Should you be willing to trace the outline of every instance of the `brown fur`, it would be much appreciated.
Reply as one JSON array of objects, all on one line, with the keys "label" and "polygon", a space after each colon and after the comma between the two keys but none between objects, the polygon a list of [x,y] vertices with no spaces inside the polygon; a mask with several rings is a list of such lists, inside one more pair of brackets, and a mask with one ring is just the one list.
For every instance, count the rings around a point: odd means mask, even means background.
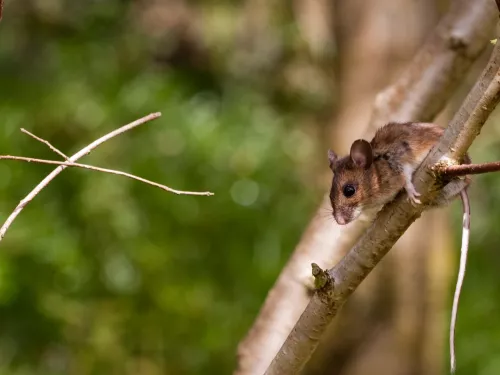
[{"label": "brown fur", "polygon": [[[378,130],[370,143],[372,151],[369,160],[374,159],[368,167],[358,166],[355,161],[358,153],[353,154],[355,150],[351,149],[351,155],[339,159],[332,151],[329,155],[331,168],[334,174],[330,194],[334,217],[339,224],[346,224],[353,220],[365,209],[382,205],[392,200],[405,185],[405,177],[403,173],[405,164],[413,172],[418,166],[438,140],[443,133],[443,129],[434,124],[414,123],[389,123]],[[356,190],[355,194],[350,197],[345,197],[342,190],[346,184],[352,184]],[[368,143],[364,142],[369,150]],[[470,162],[467,156],[466,162]]]}]

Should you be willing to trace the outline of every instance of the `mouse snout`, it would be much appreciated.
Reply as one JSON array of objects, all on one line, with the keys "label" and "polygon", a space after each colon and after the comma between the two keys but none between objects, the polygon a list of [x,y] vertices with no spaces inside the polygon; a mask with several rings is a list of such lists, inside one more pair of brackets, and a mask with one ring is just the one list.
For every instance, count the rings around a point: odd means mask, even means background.
[{"label": "mouse snout", "polygon": [[361,210],[355,206],[354,207],[348,206],[341,206],[339,207],[337,206],[333,208],[333,215],[336,222],[340,225],[344,225],[348,224],[358,217],[361,212]]},{"label": "mouse snout", "polygon": [[339,209],[338,207],[333,209],[333,215],[336,222],[340,225],[344,225],[350,222],[350,215],[346,214],[347,213],[343,211],[345,210]]},{"label": "mouse snout", "polygon": [[339,225],[345,225],[347,222],[345,218],[340,215],[335,215],[334,213],[334,217],[336,221]]}]

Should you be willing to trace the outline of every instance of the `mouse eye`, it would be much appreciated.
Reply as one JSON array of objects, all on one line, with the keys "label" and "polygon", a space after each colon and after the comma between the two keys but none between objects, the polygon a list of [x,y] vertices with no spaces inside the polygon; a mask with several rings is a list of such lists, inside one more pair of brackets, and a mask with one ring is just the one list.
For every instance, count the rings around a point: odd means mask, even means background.
[{"label": "mouse eye", "polygon": [[343,195],[348,198],[354,195],[356,191],[356,188],[351,184],[345,184],[343,188]]}]

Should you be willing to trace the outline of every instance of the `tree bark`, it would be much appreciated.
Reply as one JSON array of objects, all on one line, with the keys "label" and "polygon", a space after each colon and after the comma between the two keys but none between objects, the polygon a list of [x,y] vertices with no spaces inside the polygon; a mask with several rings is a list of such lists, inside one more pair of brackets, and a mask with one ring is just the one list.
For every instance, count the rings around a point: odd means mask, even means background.
[{"label": "tree bark", "polygon": [[[443,107],[464,74],[487,43],[488,35],[495,21],[495,8],[489,0],[471,2],[463,0],[455,2],[449,13],[440,22],[438,27],[407,69],[394,85],[378,96],[370,125],[371,129],[389,120],[405,121],[410,120],[428,121],[432,119]],[[248,335],[238,348],[239,360],[237,374],[261,374],[265,369],[302,312],[310,297],[305,286],[309,277],[309,264],[313,261],[328,267],[335,263],[355,241],[369,224],[361,221],[342,229],[324,220],[320,214],[330,206],[325,199],[267,298],[261,311]]]},{"label": "tree bark", "polygon": [[282,374],[292,375],[300,372],[316,347],[321,336],[347,299],[365,278],[382,259],[407,228],[420,216],[425,208],[425,203],[431,201],[437,195],[440,186],[431,168],[443,160],[462,160],[467,150],[480,132],[481,128],[500,100],[500,44],[496,44],[490,60],[482,75],[445,131],[441,139],[425,159],[415,173],[413,181],[417,190],[422,193],[421,199],[424,204],[414,207],[408,201],[405,194],[400,194],[382,209],[374,222],[357,243],[338,264],[328,271],[328,279],[325,285],[317,290],[300,318],[266,372],[267,375]]},{"label": "tree bark", "polygon": [[[444,319],[447,283],[451,275],[443,265],[449,260],[450,246],[445,246],[449,231],[446,210],[434,210],[426,214],[426,220],[420,221],[411,226],[388,256],[374,271],[349,300],[328,330],[303,372],[304,375],[353,375],[370,373],[415,374],[437,375],[441,373],[444,350]],[[436,1],[401,1],[397,2],[382,0],[367,2],[354,0],[349,2],[339,1],[335,9],[340,65],[338,74],[340,89],[339,113],[332,127],[333,134],[330,138],[335,150],[344,149],[354,140],[364,135],[376,94],[394,80],[411,59],[439,20],[438,5]],[[405,29],[404,33],[396,35],[387,31]],[[439,272],[434,272],[437,264]]]}]

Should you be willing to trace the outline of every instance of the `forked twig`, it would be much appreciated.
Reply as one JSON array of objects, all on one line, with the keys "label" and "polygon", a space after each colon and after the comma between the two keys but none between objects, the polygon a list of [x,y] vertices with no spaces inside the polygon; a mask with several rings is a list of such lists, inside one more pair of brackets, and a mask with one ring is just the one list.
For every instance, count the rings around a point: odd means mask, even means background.
[{"label": "forked twig", "polygon": [[67,162],[62,162],[50,160],[34,158],[5,155],[0,155],[0,159],[10,160],[14,160],[54,165],[62,165],[72,167],[76,167],[91,170],[123,176],[160,188],[160,189],[180,195],[199,195],[208,196],[215,195],[211,192],[200,192],[184,191],[171,188],[165,185],[154,182],[129,173],[105,168],[102,168],[86,164],[76,163],[71,162],[67,156],[46,140],[43,139],[24,129],[21,129],[22,132],[32,137],[38,141],[45,144],[53,151],[64,158]]},{"label": "forked twig", "polygon": [[184,191],[171,188],[165,185],[161,184],[121,171],[98,167],[86,164],[76,163],[71,162],[67,156],[49,142],[22,128],[21,131],[38,141],[45,144],[53,151],[64,158],[67,162],[62,162],[51,160],[35,158],[6,155],[0,155],[0,159],[9,160],[14,160],[53,165],[62,165],[71,167],[75,167],[123,176],[160,188],[160,189],[180,195],[199,195],[210,196],[214,194],[210,192],[200,192]]},{"label": "forked twig", "polygon": [[35,135],[23,128],[21,128],[21,131],[26,134],[30,136],[36,140],[47,145],[50,149],[56,153],[61,156],[67,161],[69,160],[68,156],[67,156],[59,150],[52,145],[52,144],[45,140]]},{"label": "forked twig", "polygon": [[210,196],[215,195],[211,192],[197,192],[177,190],[161,184],[121,171],[97,167],[91,165],[69,162],[65,162],[43,159],[6,155],[0,155],[0,160],[11,160],[24,161],[30,163],[34,163],[74,167],[118,175],[130,178],[159,188],[166,191],[180,195],[189,195]]},{"label": "forked twig", "polygon": [[[69,158],[64,162],[47,163],[50,164],[58,164],[58,167],[55,169],[38,184],[17,206],[7,219],[0,229],[0,242],[4,237],[6,232],[26,205],[33,200],[36,195],[44,188],[60,173],[69,166],[76,167],[75,162],[82,157],[89,154],[90,152],[103,143],[116,136],[161,116],[160,112],[150,114],[135,121],[119,128],[107,134],[88,145]],[[169,191],[176,192],[169,188],[165,189],[163,185],[157,184],[123,172],[113,174],[119,174],[145,182]],[[47,144],[47,141],[43,142],[41,138],[35,137],[34,138]],[[90,169],[87,165],[79,167]],[[56,150],[52,145],[51,149]],[[108,173],[112,173],[110,169]],[[95,169],[98,167],[92,167]]]}]

